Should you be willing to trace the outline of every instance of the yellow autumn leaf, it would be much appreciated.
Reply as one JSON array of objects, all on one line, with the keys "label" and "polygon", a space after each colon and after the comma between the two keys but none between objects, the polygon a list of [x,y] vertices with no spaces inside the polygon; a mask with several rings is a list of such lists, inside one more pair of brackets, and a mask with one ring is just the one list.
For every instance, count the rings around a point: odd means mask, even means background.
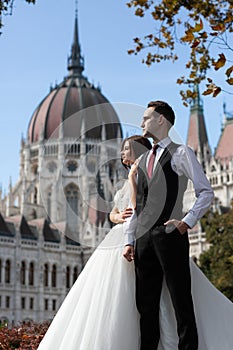
[{"label": "yellow autumn leaf", "polygon": [[213,95],[213,97],[215,97],[221,92],[221,88],[220,87],[216,87],[214,90]]},{"label": "yellow autumn leaf", "polygon": [[221,68],[225,65],[226,61],[226,58],[224,54],[222,52],[220,55],[219,53],[219,57],[218,61],[214,62],[213,63],[214,69],[217,70]]},{"label": "yellow autumn leaf", "polygon": [[191,79],[196,78],[196,72],[194,71],[192,71],[189,76],[190,78]]},{"label": "yellow autumn leaf", "polygon": [[187,42],[192,42],[195,38],[193,33],[190,29],[185,32],[186,34],[185,36],[181,38],[182,41]]},{"label": "yellow autumn leaf", "polygon": [[196,48],[200,43],[200,39],[196,38],[191,46],[191,48]]},{"label": "yellow autumn leaf", "polygon": [[230,78],[226,80],[228,84],[233,85],[233,78]]},{"label": "yellow autumn leaf", "polygon": [[212,89],[208,89],[206,90],[201,94],[204,95],[209,95],[214,91]]},{"label": "yellow autumn leaf", "polygon": [[227,69],[225,74],[226,74],[228,78],[231,74],[233,70],[233,66],[232,66]]},{"label": "yellow autumn leaf", "polygon": [[135,50],[131,49],[127,51],[129,55],[133,54],[135,52],[133,51]]},{"label": "yellow autumn leaf", "polygon": [[215,31],[224,31],[225,30],[225,26],[224,23],[219,23],[216,25],[210,27]]},{"label": "yellow autumn leaf", "polygon": [[194,28],[193,27],[193,32],[198,32],[202,30],[203,28],[203,23],[201,19],[200,18],[200,22],[198,24],[197,22]]}]

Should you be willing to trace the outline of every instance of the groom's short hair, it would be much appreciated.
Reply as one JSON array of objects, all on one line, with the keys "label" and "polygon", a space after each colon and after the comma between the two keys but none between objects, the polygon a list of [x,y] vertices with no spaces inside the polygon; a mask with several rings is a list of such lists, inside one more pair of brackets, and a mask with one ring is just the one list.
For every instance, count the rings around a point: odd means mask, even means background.
[{"label": "groom's short hair", "polygon": [[153,101],[149,102],[147,107],[154,107],[154,111],[160,114],[164,115],[165,118],[173,125],[174,125],[175,119],[175,115],[173,110],[171,106],[167,103],[163,101]]}]

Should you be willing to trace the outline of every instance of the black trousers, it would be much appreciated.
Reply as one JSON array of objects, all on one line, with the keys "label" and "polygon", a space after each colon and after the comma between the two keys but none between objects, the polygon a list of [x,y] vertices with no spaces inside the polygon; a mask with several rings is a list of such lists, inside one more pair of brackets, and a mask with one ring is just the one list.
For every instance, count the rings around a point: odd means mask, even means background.
[{"label": "black trousers", "polygon": [[198,338],[192,299],[191,292],[191,282],[189,262],[189,242],[187,233],[181,235],[176,228],[170,233],[165,233],[165,227],[160,227],[151,230],[136,240],[135,257],[136,283],[136,301],[138,310],[140,314],[141,346],[141,350],[156,350],[160,339],[159,320],[159,308],[163,277],[165,277],[175,312],[177,323],[177,328],[179,339],[178,350],[197,350],[198,346]]}]

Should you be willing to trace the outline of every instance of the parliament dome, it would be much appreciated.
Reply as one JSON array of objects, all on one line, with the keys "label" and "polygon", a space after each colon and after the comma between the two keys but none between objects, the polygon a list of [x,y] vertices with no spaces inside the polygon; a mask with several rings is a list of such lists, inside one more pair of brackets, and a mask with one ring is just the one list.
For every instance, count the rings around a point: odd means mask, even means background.
[{"label": "parliament dome", "polygon": [[[71,54],[68,60],[68,67],[69,75],[59,84],[50,90],[49,94],[43,99],[34,112],[31,118],[28,129],[28,138],[30,143],[34,143],[40,140],[46,140],[59,137],[59,126],[63,122],[63,137],[79,137],[84,129],[86,138],[97,139],[101,139],[102,135],[102,126],[105,125],[105,139],[110,140],[122,136],[122,131],[119,119],[114,109],[105,96],[101,92],[100,88],[93,85],[88,80],[82,73],[84,69],[84,60],[82,56],[78,36],[78,25],[76,16],[75,21],[74,34],[74,38],[71,50]],[[95,106],[95,108],[89,108]],[[79,113],[81,111],[87,111]]]}]

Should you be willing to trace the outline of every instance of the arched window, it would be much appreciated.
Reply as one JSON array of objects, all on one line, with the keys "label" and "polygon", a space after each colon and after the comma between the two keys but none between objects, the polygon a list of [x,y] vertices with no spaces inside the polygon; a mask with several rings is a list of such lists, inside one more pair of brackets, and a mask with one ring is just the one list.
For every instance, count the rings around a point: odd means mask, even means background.
[{"label": "arched window", "polygon": [[66,188],[65,193],[68,206],[68,210],[70,208],[73,212],[77,214],[78,212],[78,187],[73,184],[69,184]]},{"label": "arched window", "polygon": [[45,264],[44,265],[44,286],[47,287],[48,287],[49,273],[49,267],[47,263]]},{"label": "arched window", "polygon": [[34,284],[34,264],[32,261],[29,266],[29,285],[33,286]]},{"label": "arched window", "polygon": [[78,270],[77,265],[75,268],[74,266],[73,273],[73,285],[77,279],[78,275]]},{"label": "arched window", "polygon": [[10,283],[11,275],[11,263],[9,259],[7,261],[6,259],[5,270],[5,283]]},{"label": "arched window", "polygon": [[34,189],[34,194],[33,203],[36,204],[37,204],[38,196],[38,191],[36,187]]},{"label": "arched window", "polygon": [[21,262],[20,277],[20,281],[22,285],[25,285],[26,283],[26,265],[25,261],[23,261]]},{"label": "arched window", "polygon": [[68,265],[66,268],[66,288],[70,288],[70,268]]},{"label": "arched window", "polygon": [[57,273],[57,269],[55,263],[52,267],[51,282],[52,287],[56,287]]}]

